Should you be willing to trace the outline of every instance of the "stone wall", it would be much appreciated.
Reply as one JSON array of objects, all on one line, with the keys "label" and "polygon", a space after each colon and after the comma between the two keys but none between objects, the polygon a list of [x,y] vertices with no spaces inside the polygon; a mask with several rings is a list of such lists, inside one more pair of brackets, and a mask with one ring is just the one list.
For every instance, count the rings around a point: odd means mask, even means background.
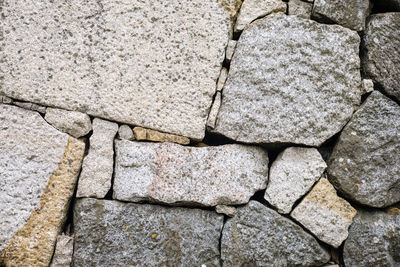
[{"label": "stone wall", "polygon": [[0,4],[1,19],[0,140],[0,266],[308,266],[400,266],[400,2],[396,0],[379,1],[359,0],[127,0],[27,1],[2,0]]}]

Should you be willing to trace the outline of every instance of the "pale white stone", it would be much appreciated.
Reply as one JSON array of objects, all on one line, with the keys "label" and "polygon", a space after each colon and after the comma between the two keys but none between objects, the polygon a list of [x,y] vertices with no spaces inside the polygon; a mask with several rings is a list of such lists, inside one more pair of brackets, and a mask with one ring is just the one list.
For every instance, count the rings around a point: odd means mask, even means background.
[{"label": "pale white stone", "polygon": [[220,74],[220,75],[218,79],[217,86],[217,90],[218,92],[222,91],[228,76],[228,70],[226,68],[222,68]]},{"label": "pale white stone", "polygon": [[54,108],[47,108],[45,118],[46,121],[51,124],[60,131],[65,132],[77,138],[85,135],[89,133],[92,128],[90,117],[86,114],[79,112],[74,111],[70,111]]},{"label": "pale white stone", "polygon": [[46,107],[33,103],[27,102],[23,102],[15,101],[14,104],[22,108],[30,110],[39,112],[40,113],[45,113],[46,111]]},{"label": "pale white stone", "polygon": [[207,122],[207,126],[211,128],[212,130],[215,126],[218,113],[221,103],[221,94],[222,93],[218,92],[217,93],[210,111],[209,116]]},{"label": "pale white stone", "polygon": [[130,140],[134,140],[135,139],[132,128],[130,126],[126,125],[121,125],[118,130],[118,136],[122,139]]},{"label": "pale white stone", "polygon": [[73,250],[73,242],[74,240],[72,236],[63,235],[59,235],[57,238],[56,246],[55,250],[50,267],[70,267],[72,262]]},{"label": "pale white stone", "polygon": [[237,41],[235,40],[229,40],[226,50],[226,52],[225,56],[227,61],[230,62],[232,58],[236,47]]}]

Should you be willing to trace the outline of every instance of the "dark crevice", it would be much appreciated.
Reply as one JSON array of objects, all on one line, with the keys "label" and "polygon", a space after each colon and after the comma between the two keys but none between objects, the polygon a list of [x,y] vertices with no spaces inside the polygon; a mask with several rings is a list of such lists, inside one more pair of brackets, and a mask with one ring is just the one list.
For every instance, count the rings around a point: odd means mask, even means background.
[{"label": "dark crevice", "polygon": [[207,130],[205,134],[205,136],[202,142],[203,143],[209,146],[218,146],[222,145],[238,143],[222,135],[215,133],[213,133]]},{"label": "dark crevice", "polygon": [[383,13],[392,12],[400,12],[400,5],[398,2],[387,0],[374,0],[373,3],[373,7],[371,11],[371,14]]},{"label": "dark crevice", "polygon": [[379,83],[375,82],[377,83],[374,82],[374,88],[385,96],[399,105],[400,105],[400,100],[396,99],[394,96],[390,95],[385,91],[383,86]]},{"label": "dark crevice", "polygon": [[328,162],[329,159],[337,142],[338,142],[341,132],[341,131],[331,137],[320,146],[317,148],[318,150],[325,162]]},{"label": "dark crevice", "polygon": [[109,190],[105,196],[104,199],[111,200],[113,200],[113,191],[115,178],[116,160],[116,144],[115,140],[116,140],[114,137],[113,146],[113,170],[111,180],[111,185]]},{"label": "dark crevice", "polygon": [[240,36],[242,33],[242,31],[237,31],[239,32],[235,32],[234,31],[232,40],[237,40],[235,41],[239,40]]}]

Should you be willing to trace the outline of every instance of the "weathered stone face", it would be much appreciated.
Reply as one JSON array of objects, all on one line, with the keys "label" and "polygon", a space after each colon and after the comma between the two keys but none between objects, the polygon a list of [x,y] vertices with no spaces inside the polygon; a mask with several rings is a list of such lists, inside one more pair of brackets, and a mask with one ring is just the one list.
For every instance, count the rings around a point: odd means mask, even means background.
[{"label": "weathered stone face", "polygon": [[395,267],[400,265],[400,214],[396,215],[387,214],[381,211],[369,211],[359,210],[349,230],[349,236],[344,245],[344,261],[345,265],[350,267],[363,266],[391,266]]},{"label": "weathered stone face", "polygon": [[384,13],[382,14],[376,14],[372,15],[368,23],[364,39],[364,51],[362,60],[365,71],[371,78],[381,86],[386,93],[396,98],[400,101],[400,48],[400,13]]},{"label": "weathered stone face", "polygon": [[251,200],[248,205],[238,208],[237,212],[234,217],[226,222],[222,233],[221,254],[223,262],[223,266],[314,266],[320,266],[327,262],[330,257],[328,252],[323,248],[319,244],[311,235],[305,232],[302,228],[283,216],[259,203]]},{"label": "weathered stone face", "polygon": [[208,266],[219,266],[219,254],[218,245],[223,223],[223,216],[211,211],[207,211],[198,209],[170,208],[155,205],[124,203],[116,201],[89,199],[79,199],[76,204],[74,210],[75,239],[74,248],[74,266],[146,266],[200,266],[204,264]]},{"label": "weathered stone face", "polygon": [[300,0],[290,0],[288,4],[288,14],[291,15],[295,15],[301,17],[301,18],[310,19],[311,14],[313,5],[310,3]]},{"label": "weathered stone face", "polygon": [[79,111],[95,116],[181,135],[201,140],[204,136],[207,114],[210,107],[220,69],[224,58],[224,52],[231,30],[232,18],[240,1],[196,0],[174,1],[154,0],[138,1],[125,0],[121,1],[104,0],[76,1],[72,2],[24,1],[7,0],[2,2],[4,42],[4,58],[0,66],[4,74],[4,79],[0,92],[11,97],[50,106]]},{"label": "weathered stone face", "polygon": [[342,129],[351,116],[355,107],[360,101],[361,83],[358,52],[360,39],[357,33],[337,25],[325,25],[293,16],[276,15],[272,17],[259,20],[243,32],[238,42],[232,61],[228,79],[223,90],[222,103],[218,116],[215,132],[237,141],[249,143],[292,143],[318,146]]},{"label": "weathered stone face", "polygon": [[0,105],[0,216],[1,220],[0,227],[0,266],[2,262],[8,266],[49,266],[52,256],[56,239],[65,221],[69,203],[73,194],[81,165],[85,147],[85,143],[58,131],[46,123],[38,113],[7,105]]},{"label": "weathered stone face", "polygon": [[400,201],[400,117],[400,106],[380,93],[375,90],[367,99],[362,106],[354,115],[351,120],[342,131],[339,140],[334,149],[328,164],[328,170],[329,178],[336,188],[348,197],[362,204],[375,207],[385,207]]},{"label": "weathered stone face", "polygon": [[129,201],[138,201],[147,200],[172,204],[185,204],[213,206],[221,204],[233,205],[247,203],[250,197],[257,191],[265,188],[268,177],[268,156],[266,151],[258,147],[239,145],[226,145],[215,147],[187,147],[169,143],[164,144],[132,142],[123,140],[116,142],[116,165],[113,197],[118,200]]},{"label": "weathered stone face", "polygon": [[56,248],[54,252],[54,253],[50,267],[70,267],[72,262],[73,250],[73,237],[65,235],[59,235],[57,238]]},{"label": "weathered stone face", "polygon": [[61,131],[69,134],[74,137],[78,138],[83,136],[89,133],[92,128],[90,117],[86,114],[74,111],[69,111],[60,109],[50,108],[46,108],[45,120],[52,125],[57,129]]}]

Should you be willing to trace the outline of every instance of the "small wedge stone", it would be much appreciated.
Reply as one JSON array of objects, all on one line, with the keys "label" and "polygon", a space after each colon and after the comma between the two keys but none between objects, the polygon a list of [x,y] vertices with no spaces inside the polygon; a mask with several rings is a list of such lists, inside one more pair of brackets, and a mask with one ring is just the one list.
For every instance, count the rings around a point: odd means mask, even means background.
[{"label": "small wedge stone", "polygon": [[136,127],[133,129],[134,135],[136,140],[141,141],[167,142],[176,143],[184,145],[186,145],[190,143],[190,139],[186,137],[167,133],[165,133],[150,129],[146,129],[141,127]]},{"label": "small wedge stone", "polygon": [[45,120],[59,130],[67,133],[74,137],[78,138],[85,135],[89,133],[92,128],[90,117],[86,114],[80,112],[63,110],[54,108],[47,108],[45,118]]},{"label": "small wedge stone", "polygon": [[235,207],[231,206],[221,205],[217,205],[216,208],[216,212],[220,214],[224,214],[230,217],[232,217],[236,214],[237,210]]},{"label": "small wedge stone", "polygon": [[127,125],[121,125],[118,130],[118,135],[120,139],[130,140],[131,141],[135,139],[133,131],[131,127]]},{"label": "small wedge stone", "polygon": [[221,94],[222,93],[218,92],[217,93],[210,111],[209,116],[207,122],[207,126],[212,129],[215,127],[217,117],[221,104]]}]

